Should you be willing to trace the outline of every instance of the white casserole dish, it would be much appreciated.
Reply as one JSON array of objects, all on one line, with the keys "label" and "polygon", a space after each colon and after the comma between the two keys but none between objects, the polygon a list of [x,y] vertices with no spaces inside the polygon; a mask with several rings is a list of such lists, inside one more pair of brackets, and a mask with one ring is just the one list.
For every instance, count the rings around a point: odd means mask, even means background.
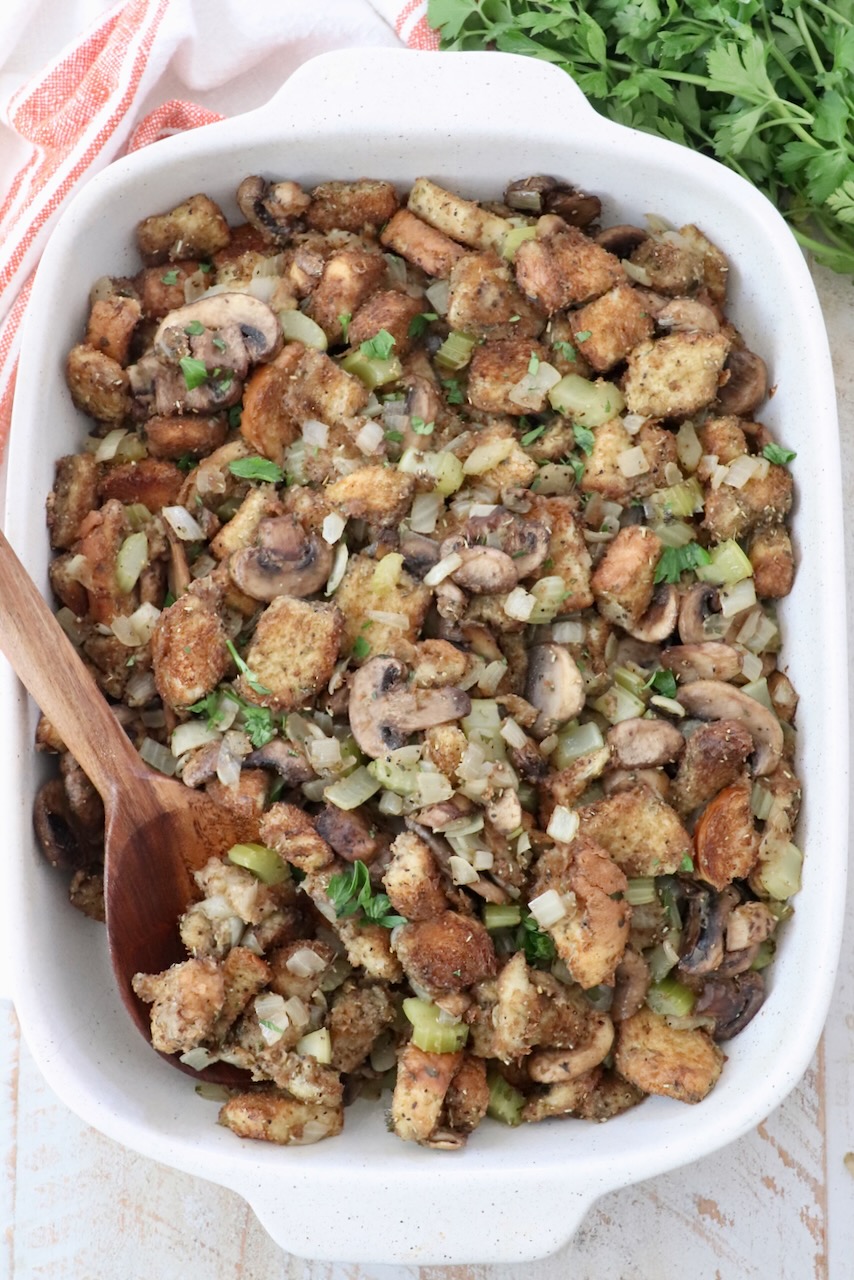
[{"label": "white casserole dish", "polygon": [[797,450],[795,534],[800,564],[795,589],[782,608],[785,662],[801,695],[799,771],[807,787],[799,840],[806,849],[804,885],[775,963],[768,1000],[748,1029],[727,1047],[729,1060],[714,1092],[695,1108],[656,1098],[604,1126],[566,1119],[512,1131],[487,1121],[460,1155],[440,1154],[404,1144],[386,1132],[379,1106],[362,1102],[349,1110],[344,1136],[314,1147],[289,1150],[241,1140],[215,1124],[216,1108],[144,1044],[114,990],[102,929],[69,908],[62,878],[45,865],[31,835],[31,804],[40,779],[32,748],[36,711],[4,668],[2,715],[13,745],[2,782],[11,870],[11,914],[19,934],[15,1000],[28,1043],[51,1086],[83,1119],[147,1157],[228,1186],[245,1197],[282,1248],[316,1259],[407,1263],[518,1262],[547,1255],[567,1241],[589,1207],[603,1192],[679,1167],[731,1142],[762,1120],[796,1084],[811,1059],[828,1008],[841,937],[847,838],[847,701],[840,476],[833,378],[820,309],[805,262],[782,220],[764,198],[733,173],[680,147],[603,121],[561,71],[531,60],[496,54],[442,55],[356,49],[324,55],[298,70],[268,105],[252,114],[170,139],[113,164],[82,191],[59,223],[38,272],[24,334],[9,461],[8,535],[39,584],[46,589],[48,548],[43,509],[57,456],[78,449],[88,424],[72,407],[63,380],[64,355],[83,330],[89,286],[100,275],[134,270],[133,229],[139,217],[172,207],[191,192],[207,191],[236,219],[233,195],[240,178],[255,172],[312,183],[324,178],[387,177],[405,185],[426,174],[469,196],[495,198],[510,177],[553,172],[604,197],[605,224],[638,221],[656,211],[676,225],[695,220],[731,259],[729,314],[768,363],[777,391],[760,414],[784,445]]}]

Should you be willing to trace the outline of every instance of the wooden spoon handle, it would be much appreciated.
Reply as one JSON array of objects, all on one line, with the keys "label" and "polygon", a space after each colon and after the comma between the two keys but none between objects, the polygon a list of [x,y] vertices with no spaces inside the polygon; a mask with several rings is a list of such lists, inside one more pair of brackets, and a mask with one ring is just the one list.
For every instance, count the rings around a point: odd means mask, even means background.
[{"label": "wooden spoon handle", "polygon": [[0,646],[18,677],[47,717],[67,747],[104,799],[115,790],[123,776],[140,773],[140,756],[116,720],[94,680],[5,537],[0,530]]}]

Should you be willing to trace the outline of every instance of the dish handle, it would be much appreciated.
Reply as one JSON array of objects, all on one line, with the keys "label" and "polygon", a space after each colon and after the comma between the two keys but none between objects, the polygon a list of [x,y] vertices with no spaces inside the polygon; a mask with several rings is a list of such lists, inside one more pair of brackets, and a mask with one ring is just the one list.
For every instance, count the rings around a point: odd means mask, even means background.
[{"label": "dish handle", "polygon": [[[494,98],[497,110],[505,116],[507,135],[530,130],[530,109],[513,110],[512,103],[536,102],[538,114],[566,117],[584,112],[594,120],[601,120],[570,75],[558,67],[526,56],[485,52],[455,52],[441,53],[388,48],[354,48],[329,51],[311,59],[296,69],[258,114],[281,121],[310,111],[312,132],[353,133],[368,127],[372,133],[388,111],[388,102],[394,102],[393,117],[388,117],[388,137],[423,134],[428,119],[440,133],[450,121],[466,119],[472,101]],[[418,94],[412,92],[414,59],[419,60],[417,74]],[[452,133],[447,142],[453,147]]]}]

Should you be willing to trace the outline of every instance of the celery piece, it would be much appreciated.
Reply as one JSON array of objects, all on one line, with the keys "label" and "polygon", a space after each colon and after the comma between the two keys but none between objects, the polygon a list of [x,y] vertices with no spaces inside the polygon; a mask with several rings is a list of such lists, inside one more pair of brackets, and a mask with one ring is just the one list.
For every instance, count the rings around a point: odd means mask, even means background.
[{"label": "celery piece", "polygon": [[731,539],[709,548],[710,560],[708,564],[696,566],[695,572],[698,579],[713,585],[732,585],[753,575],[753,566],[748,557],[736,541]]},{"label": "celery piece", "polygon": [[775,955],[776,945],[772,938],[768,938],[759,943],[756,955],[750,967],[753,971],[760,971],[772,963]]},{"label": "celery piece", "polygon": [[477,339],[468,333],[453,330],[444,341],[434,357],[435,363],[443,368],[455,371],[463,369],[470,361]]},{"label": "celery piece", "polygon": [[651,525],[653,532],[658,536],[665,548],[678,549],[686,546],[694,540],[696,531],[692,525],[680,520],[660,520]]},{"label": "celery piece", "polygon": [[[672,944],[666,947],[662,942],[644,954],[653,983],[660,982],[674,968],[678,961],[677,947]],[[669,940],[672,935],[668,935]]]},{"label": "celery piece", "polygon": [[497,904],[487,903],[483,910],[483,921],[486,928],[490,931],[510,927],[517,927],[521,922],[521,907],[515,904]]},{"label": "celery piece", "polygon": [[548,391],[548,397],[551,407],[583,427],[594,428],[618,416],[624,410],[625,402],[621,392],[614,384],[599,380],[594,383],[574,373],[566,375]]},{"label": "celery piece", "polygon": [[536,602],[528,619],[530,624],[550,624],[560,612],[563,602],[567,596],[566,584],[563,578],[557,575],[549,575],[540,579],[531,586],[531,593],[535,598]]},{"label": "celery piece", "polygon": [[549,758],[551,767],[558,772],[566,768],[575,760],[598,750],[604,746],[604,740],[600,727],[592,721],[580,725],[574,721],[557,732],[558,742]]},{"label": "celery piece", "polygon": [[693,1009],[696,998],[695,992],[674,978],[667,976],[653,983],[647,992],[646,1003],[652,1011],[663,1016],[682,1017],[687,1016]]},{"label": "celery piece", "polygon": [[115,578],[119,590],[126,594],[132,590],[148,560],[148,541],[145,532],[139,531],[128,535],[120,545],[116,558]]},{"label": "celery piece", "polygon": [[228,850],[227,857],[230,862],[248,870],[265,884],[272,885],[282,883],[288,879],[290,874],[288,867],[276,851],[258,843],[235,844]]},{"label": "celery piece", "polygon": [[398,469],[408,474],[433,481],[437,492],[444,496],[455,493],[463,484],[464,476],[463,464],[453,453],[443,451],[424,453],[409,447],[402,455],[398,463]]},{"label": "celery piece", "polygon": [[125,505],[125,515],[132,532],[137,532],[146,528],[153,519],[152,514],[148,508],[143,503],[132,503]]},{"label": "celery piece", "polygon": [[512,1127],[518,1126],[521,1121],[526,1098],[495,1070],[487,1072],[487,1081],[489,1089],[489,1101],[486,1113],[492,1118]]},{"label": "celery piece", "polygon": [[284,338],[288,341],[297,341],[308,347],[321,351],[327,351],[328,341],[325,331],[312,318],[297,309],[279,311],[279,319]]},{"label": "celery piece", "polygon": [[779,901],[784,901],[798,892],[801,886],[801,875],[803,855],[799,848],[791,842],[779,841],[769,848],[766,844],[763,849],[760,862],[751,874],[751,885],[761,893]]},{"label": "celery piece", "polygon": [[380,790],[382,783],[368,772],[367,767],[359,766],[344,778],[339,780],[325,788],[323,795],[325,800],[339,808],[347,811],[358,808]]},{"label": "celery piece", "polygon": [[525,240],[536,238],[536,226],[522,226],[513,228],[505,235],[501,250],[502,257],[506,260],[513,261],[520,246]]},{"label": "celery piece", "polygon": [[672,517],[678,519],[683,519],[703,510],[704,502],[703,490],[697,478],[692,476],[679,483],[654,492],[649,499],[651,506],[659,518]]},{"label": "celery piece", "polygon": [[615,683],[601,695],[592,701],[593,708],[601,714],[612,724],[616,724],[624,720],[642,716],[647,708],[642,700],[620,685]]},{"label": "celery piece", "polygon": [[435,1053],[446,1053],[455,1052],[464,1046],[468,1038],[469,1028],[466,1023],[445,1023],[439,1021],[440,1009],[434,1004],[428,1001],[413,997],[403,1000],[403,1012],[413,1027],[412,1042],[424,1052]]},{"label": "celery piece", "polygon": [[367,767],[367,771],[384,789],[392,791],[403,796],[414,794],[418,790],[419,780],[419,770],[417,765],[404,766],[388,758],[379,758],[370,761]]},{"label": "celery piece", "polygon": [[654,877],[629,877],[627,883],[627,888],[623,896],[630,905],[637,906],[652,903],[658,900]]},{"label": "celery piece", "polygon": [[613,672],[614,682],[643,702],[648,695],[648,676],[646,672],[640,671],[624,666],[616,666]]},{"label": "celery piece", "polygon": [[741,691],[748,696],[752,698],[769,711],[776,715],[774,706],[767,685],[767,678],[763,676],[758,680],[747,683],[741,687]]},{"label": "celery piece", "polygon": [[362,350],[349,352],[341,361],[341,367],[348,373],[356,377],[370,390],[386,385],[399,380],[403,372],[400,360],[394,356],[384,359],[365,355]]}]

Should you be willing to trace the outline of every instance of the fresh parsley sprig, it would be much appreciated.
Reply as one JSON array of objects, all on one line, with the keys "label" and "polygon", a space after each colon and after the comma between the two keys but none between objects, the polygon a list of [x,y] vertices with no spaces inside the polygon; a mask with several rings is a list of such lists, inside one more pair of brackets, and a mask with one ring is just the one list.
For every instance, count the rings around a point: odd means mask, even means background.
[{"label": "fresh parsley sprig", "polygon": [[710,563],[710,554],[699,544],[693,541],[681,547],[665,547],[656,565],[654,576],[654,583],[677,583],[683,572]]},{"label": "fresh parsley sprig", "polygon": [[393,912],[389,897],[383,893],[373,893],[368,868],[363,862],[356,860],[347,871],[332,876],[327,887],[327,896],[332,904],[338,918],[345,918],[361,912],[367,922],[391,929],[408,922],[405,918]]},{"label": "fresh parsley sprig", "polygon": [[528,914],[517,928],[514,939],[517,950],[524,951],[527,963],[533,967],[547,968],[555,958],[556,952],[555,943],[549,934],[540,930],[534,918]]}]

